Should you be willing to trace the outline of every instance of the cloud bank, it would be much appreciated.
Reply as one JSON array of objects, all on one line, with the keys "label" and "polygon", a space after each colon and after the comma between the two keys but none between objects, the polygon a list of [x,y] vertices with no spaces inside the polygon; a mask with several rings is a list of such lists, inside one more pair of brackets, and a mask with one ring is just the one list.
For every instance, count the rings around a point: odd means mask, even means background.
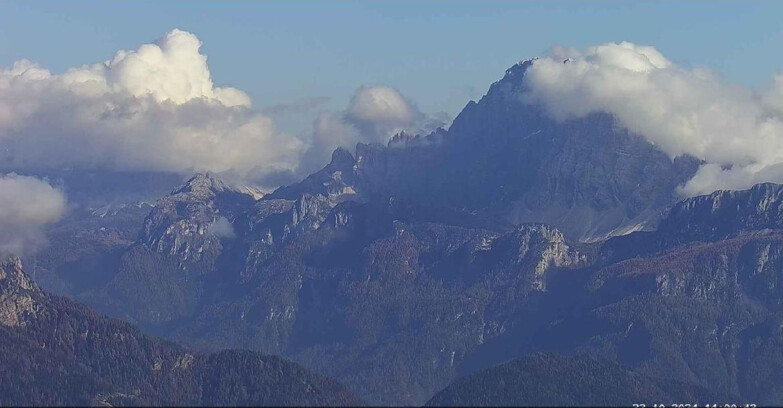
[{"label": "cloud bank", "polygon": [[13,170],[70,168],[159,171],[189,174],[198,171],[210,171],[270,188],[325,165],[333,148],[341,146],[352,149],[357,142],[384,143],[395,133],[404,130],[411,132],[430,130],[444,123],[422,113],[395,89],[388,86],[361,87],[354,94],[348,107],[340,112],[321,112],[310,131],[294,136],[279,133],[270,116],[306,112],[323,105],[329,98],[314,98],[287,105],[276,105],[260,111],[252,109],[250,97],[239,89],[215,86],[199,39],[191,33],[175,29],[154,42],[130,51],[120,51],[107,61],[72,68],[58,75],[28,60],[16,61],[11,68],[0,69],[0,168]]},{"label": "cloud bank", "polygon": [[12,173],[0,177],[0,254],[5,255],[11,254],[20,255],[32,251],[46,241],[42,229],[44,225],[58,220],[64,212],[66,203],[65,196],[45,182],[33,177],[21,176]]},{"label": "cloud bank", "polygon": [[688,69],[676,65],[652,47],[623,42],[590,47],[583,51],[559,48],[554,49],[549,56],[535,60],[526,73],[528,92],[524,97],[533,102],[541,103],[554,118],[562,120],[581,117],[598,112],[610,112],[630,131],[640,134],[672,157],[688,154],[706,161],[697,173],[681,190],[686,196],[707,193],[719,189],[742,189],[762,181],[783,182],[783,73],[776,75],[771,85],[765,90],[757,91],[724,82],[716,74],[704,69]]},{"label": "cloud bank", "polygon": [[70,69],[62,74],[55,74],[29,61],[18,61],[10,68],[0,70],[0,164],[13,168],[72,167],[167,171],[183,173],[206,170],[218,172],[232,169],[238,173],[261,175],[295,169],[306,144],[300,139],[279,134],[270,119],[252,110],[249,96],[238,89],[214,86],[205,56],[199,52],[201,43],[194,34],[175,29],[152,44],[146,44],[133,51],[119,51],[109,61]]}]

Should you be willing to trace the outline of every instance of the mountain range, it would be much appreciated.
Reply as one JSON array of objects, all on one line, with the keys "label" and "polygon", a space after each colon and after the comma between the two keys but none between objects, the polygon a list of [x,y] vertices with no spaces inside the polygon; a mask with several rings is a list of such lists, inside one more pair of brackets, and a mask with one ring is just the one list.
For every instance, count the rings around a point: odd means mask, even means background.
[{"label": "mountain range", "polygon": [[23,271],[19,259],[9,259],[0,265],[0,378],[0,404],[4,406],[52,405],[87,406],[146,405],[359,405],[360,401],[346,388],[333,381],[311,373],[299,366],[278,357],[237,350],[230,350],[209,354],[182,347],[144,334],[127,323],[102,316],[70,300],[43,292]]},{"label": "mountain range", "polygon": [[[143,193],[155,198],[115,200],[108,206],[90,194],[82,211],[49,229],[50,247],[25,260],[42,286],[153,334],[209,354],[192,354],[203,375],[177,379],[183,383],[140,384],[130,375],[91,385],[88,394],[29,402],[86,401],[98,394],[121,396],[134,403],[353,403],[358,400],[329,377],[348,387],[367,403],[383,405],[522,405],[669,403],[689,401],[783,404],[783,295],[779,283],[783,276],[783,186],[762,183],[747,191],[723,191],[683,200],[677,189],[694,175],[701,161],[687,155],[672,159],[605,113],[559,122],[523,98],[528,60],[512,66],[479,102],[470,102],[449,127],[426,135],[397,134],[386,144],[358,144],[353,152],[339,147],[323,170],[262,196],[202,172],[162,196],[157,187]],[[315,393],[312,400],[288,400],[272,392],[266,400],[232,400],[224,390],[206,392],[202,381],[221,369],[256,373],[275,363],[290,377],[275,377],[284,384],[304,377]],[[77,319],[136,330],[57,297],[40,295],[61,307],[91,316]],[[132,332],[169,354],[160,367],[176,366],[185,349]],[[84,366],[84,355],[30,356],[68,361],[103,378],[105,360]],[[271,384],[263,381],[243,386],[241,395],[258,397]],[[143,348],[135,359],[155,363],[155,353]],[[44,344],[42,331],[15,340]],[[34,384],[52,376],[31,366]],[[245,352],[219,352],[241,348],[294,361]],[[75,342],[82,331],[73,331],[69,338]],[[186,397],[175,392],[195,390]]]}]

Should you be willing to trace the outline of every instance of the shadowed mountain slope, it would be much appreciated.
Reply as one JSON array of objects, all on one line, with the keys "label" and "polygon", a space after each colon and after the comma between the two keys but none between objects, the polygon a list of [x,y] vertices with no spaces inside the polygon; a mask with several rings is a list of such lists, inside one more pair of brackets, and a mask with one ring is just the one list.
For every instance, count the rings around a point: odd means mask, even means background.
[{"label": "shadowed mountain slope", "polygon": [[294,364],[277,357],[265,356],[245,351],[226,351],[210,354],[200,353],[148,336],[126,323],[98,315],[83,306],[66,299],[44,293],[25,275],[18,260],[9,260],[0,265],[0,405],[286,405],[339,405],[360,403],[351,393],[334,381],[310,373]]}]

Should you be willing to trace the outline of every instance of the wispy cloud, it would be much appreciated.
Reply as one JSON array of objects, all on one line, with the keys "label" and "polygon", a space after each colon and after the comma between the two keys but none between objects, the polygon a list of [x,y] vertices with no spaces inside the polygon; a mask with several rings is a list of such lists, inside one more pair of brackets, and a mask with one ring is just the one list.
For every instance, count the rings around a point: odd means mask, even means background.
[{"label": "wispy cloud", "polygon": [[328,97],[311,97],[297,100],[291,103],[283,104],[278,104],[267,107],[262,110],[265,114],[274,115],[299,114],[307,113],[324,106],[327,103],[332,99]]}]

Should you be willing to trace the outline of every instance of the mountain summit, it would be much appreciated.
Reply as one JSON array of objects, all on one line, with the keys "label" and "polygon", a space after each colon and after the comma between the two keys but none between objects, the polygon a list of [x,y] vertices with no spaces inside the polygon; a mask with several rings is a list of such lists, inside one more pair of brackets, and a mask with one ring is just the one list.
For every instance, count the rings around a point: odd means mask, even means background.
[{"label": "mountain summit", "polygon": [[38,287],[34,284],[22,270],[21,260],[18,258],[9,258],[0,265],[0,325],[13,327],[14,326],[24,326],[29,318],[33,318],[40,309],[39,303],[35,300],[33,295],[39,291]]},{"label": "mountain summit", "polygon": [[621,128],[612,116],[598,113],[579,120],[556,121],[526,99],[528,61],[512,66],[480,101],[469,103],[448,130],[440,129],[424,136],[400,133],[386,144],[358,144],[354,153],[338,148],[329,163],[300,182],[259,197],[228,185],[211,174],[200,174],[158,201],[140,225],[136,240],[118,250],[96,274],[102,278],[77,296],[101,310],[177,341],[210,349],[239,348],[286,356],[309,368],[340,380],[370,404],[423,404],[456,378],[533,352],[596,355],[597,360],[526,359],[521,366],[542,369],[555,363],[563,367],[612,367],[613,374],[600,382],[657,386],[661,373],[680,382],[684,397],[699,390],[725,390],[732,395],[772,402],[782,401],[773,387],[753,385],[772,381],[783,360],[761,357],[780,343],[777,285],[780,236],[763,230],[779,228],[780,187],[765,184],[749,192],[720,193],[676,203],[678,187],[692,176],[700,162],[686,155],[673,160],[644,139]]},{"label": "mountain summit", "polygon": [[[527,60],[510,67],[502,79],[492,84],[486,95],[478,103],[471,101],[455,119],[449,129],[418,136],[400,135],[392,139],[387,146],[376,144],[357,144],[355,165],[351,164],[346,151],[339,149],[335,153],[341,163],[340,178],[352,181],[352,188],[368,199],[383,202],[392,197],[436,208],[451,207],[504,220],[511,224],[523,222],[543,222],[558,227],[573,240],[591,241],[636,230],[653,228],[665,209],[677,200],[677,187],[691,178],[700,163],[687,155],[673,160],[642,137],[624,130],[610,114],[594,114],[582,119],[559,121],[550,118],[542,108],[528,102],[525,75],[534,60]],[[323,173],[336,166],[334,158],[328,167],[294,186],[280,188],[275,194],[281,198],[292,191],[316,193],[322,190]]]}]

